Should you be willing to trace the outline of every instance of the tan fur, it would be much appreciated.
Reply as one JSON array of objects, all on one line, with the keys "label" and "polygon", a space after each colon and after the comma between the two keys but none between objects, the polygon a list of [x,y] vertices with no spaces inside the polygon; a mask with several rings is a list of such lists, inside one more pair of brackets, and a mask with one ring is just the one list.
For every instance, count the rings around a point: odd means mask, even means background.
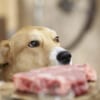
[{"label": "tan fur", "polygon": [[[49,60],[49,55],[51,50],[56,46],[60,46],[60,44],[53,40],[57,36],[56,32],[53,31],[45,27],[35,26],[29,26],[24,28],[23,28],[8,40],[2,41],[0,45],[0,64],[9,63],[9,65],[4,68],[3,71],[3,78],[6,79],[10,79],[15,73],[24,71],[28,71],[34,68],[38,68],[46,66],[49,66],[51,62]],[[33,40],[37,40],[40,41],[40,46],[35,48],[32,48],[28,47],[29,42]]]}]

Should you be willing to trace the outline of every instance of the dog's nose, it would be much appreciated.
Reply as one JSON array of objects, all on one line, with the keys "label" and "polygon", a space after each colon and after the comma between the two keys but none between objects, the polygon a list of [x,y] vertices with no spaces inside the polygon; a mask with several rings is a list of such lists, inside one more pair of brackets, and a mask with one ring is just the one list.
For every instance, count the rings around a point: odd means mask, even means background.
[{"label": "dog's nose", "polygon": [[64,51],[60,52],[57,56],[57,60],[62,64],[69,64],[71,60],[71,54],[70,53],[66,51]]}]

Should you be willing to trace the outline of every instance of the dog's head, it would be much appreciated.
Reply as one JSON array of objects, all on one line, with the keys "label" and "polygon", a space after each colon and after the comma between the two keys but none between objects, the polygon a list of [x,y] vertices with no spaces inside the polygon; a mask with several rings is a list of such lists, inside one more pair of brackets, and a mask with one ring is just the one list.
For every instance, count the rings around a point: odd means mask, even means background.
[{"label": "dog's head", "polygon": [[45,27],[35,26],[29,26],[22,29],[13,36],[8,40],[2,42],[0,46],[0,64],[4,64],[8,63],[10,71],[11,70],[13,69],[14,72],[25,71],[29,70],[33,68],[36,68],[46,66],[62,64],[69,64],[71,61],[71,54],[60,46],[59,38],[55,31],[49,29]]}]

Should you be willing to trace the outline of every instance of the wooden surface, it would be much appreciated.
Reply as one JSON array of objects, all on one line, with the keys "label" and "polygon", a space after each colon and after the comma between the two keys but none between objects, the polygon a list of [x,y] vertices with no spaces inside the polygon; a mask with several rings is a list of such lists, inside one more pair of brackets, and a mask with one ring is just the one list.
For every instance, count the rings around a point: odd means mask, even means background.
[{"label": "wooden surface", "polygon": [[16,91],[12,83],[1,83],[0,81],[0,100],[57,100],[55,99],[60,100],[100,100],[100,95],[99,97],[100,91],[97,91],[97,88],[99,87],[96,87],[92,85],[92,87],[90,84],[90,90],[88,94],[83,96],[78,97],[74,99],[72,94],[69,94],[69,95],[65,97],[61,97],[61,99],[57,99],[56,97],[50,96],[45,96],[41,95],[43,96],[38,96],[31,94],[16,92]]}]

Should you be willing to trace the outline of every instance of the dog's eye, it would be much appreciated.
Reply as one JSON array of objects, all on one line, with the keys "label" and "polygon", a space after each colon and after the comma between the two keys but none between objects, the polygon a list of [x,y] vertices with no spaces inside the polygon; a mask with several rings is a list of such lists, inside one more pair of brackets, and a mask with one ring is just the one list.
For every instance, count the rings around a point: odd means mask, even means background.
[{"label": "dog's eye", "polygon": [[54,41],[59,42],[59,36],[56,36],[54,40]]},{"label": "dog's eye", "polygon": [[39,41],[36,40],[32,41],[27,45],[32,48],[33,47],[38,47],[40,45]]}]

